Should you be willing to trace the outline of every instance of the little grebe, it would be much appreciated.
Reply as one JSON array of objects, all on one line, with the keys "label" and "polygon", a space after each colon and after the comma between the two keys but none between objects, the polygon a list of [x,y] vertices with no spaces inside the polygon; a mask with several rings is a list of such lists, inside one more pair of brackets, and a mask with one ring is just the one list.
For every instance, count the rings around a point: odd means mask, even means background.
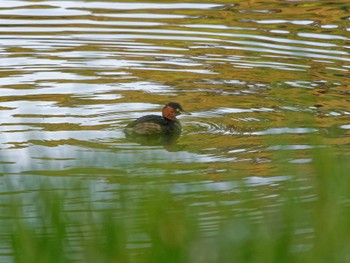
[{"label": "little grebe", "polygon": [[176,117],[182,113],[180,112],[185,112],[179,103],[174,102],[170,102],[163,107],[162,112],[162,116],[154,115],[147,115],[139,118],[133,121],[126,126],[125,131],[127,135],[149,136],[156,135],[170,135],[179,136],[181,132],[181,125],[179,121]]}]

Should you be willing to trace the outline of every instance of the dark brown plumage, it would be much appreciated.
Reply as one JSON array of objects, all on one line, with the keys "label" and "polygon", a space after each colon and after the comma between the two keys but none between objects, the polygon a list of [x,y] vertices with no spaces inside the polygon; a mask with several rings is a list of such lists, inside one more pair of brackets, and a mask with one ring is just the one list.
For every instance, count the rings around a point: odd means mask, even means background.
[{"label": "dark brown plumage", "polygon": [[179,103],[174,102],[170,102],[163,107],[162,112],[162,116],[154,115],[147,115],[139,118],[133,121],[127,125],[125,129],[125,133],[129,135],[163,135],[180,134],[182,129],[179,121],[176,117],[182,113],[180,112],[185,112]]}]

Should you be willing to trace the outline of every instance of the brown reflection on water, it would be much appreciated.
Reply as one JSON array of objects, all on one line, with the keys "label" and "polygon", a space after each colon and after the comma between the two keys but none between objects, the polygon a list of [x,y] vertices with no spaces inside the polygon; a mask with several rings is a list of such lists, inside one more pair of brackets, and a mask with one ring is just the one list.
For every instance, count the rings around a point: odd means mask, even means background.
[{"label": "brown reflection on water", "polygon": [[[26,220],[41,218],[37,203],[42,190],[39,186],[41,178],[48,179],[53,185],[47,191],[66,191],[63,205],[72,208],[66,215],[77,217],[80,211],[97,213],[117,199],[124,190],[131,203],[144,197],[152,186],[169,187],[171,194],[192,208],[201,207],[203,227],[207,232],[216,230],[225,217],[224,210],[231,211],[239,216],[242,210],[236,207],[242,200],[236,183],[246,183],[253,199],[263,200],[270,209],[281,202],[280,193],[291,189],[284,183],[297,174],[302,174],[300,185],[315,173],[313,150],[335,146],[334,155],[349,156],[350,135],[349,110],[349,27],[348,0],[329,1],[234,1],[219,0],[203,2],[189,0],[184,3],[173,1],[35,1],[2,1],[0,8],[0,95],[1,167],[0,171],[1,211],[8,211],[13,196],[19,199],[17,207],[25,209]],[[123,132],[125,125],[138,117],[149,114],[160,114],[162,106],[169,101],[177,101],[193,115],[180,115],[183,131],[176,144],[168,148],[163,145],[151,146],[128,141]],[[8,236],[0,242],[0,259],[10,256]],[[91,188],[87,194],[70,183],[73,177]],[[306,182],[305,201],[310,199],[309,186]],[[251,217],[258,220],[259,214],[251,207]],[[146,218],[131,218],[139,223]],[[142,239],[138,245],[150,245]],[[126,212],[113,206],[121,215]]]},{"label": "brown reflection on water", "polygon": [[[93,155],[97,149],[112,157],[113,161],[102,164],[113,167],[120,165],[118,159],[140,151],[158,160],[166,168],[172,157],[158,152],[163,148],[142,147],[127,141],[121,131],[127,123],[145,114],[159,114],[161,106],[170,101],[179,101],[194,115],[181,117],[184,131],[175,148],[179,156],[170,170],[174,172],[188,169],[187,162],[194,166],[192,173],[222,174],[226,177],[232,174],[276,175],[280,172],[275,167],[275,145],[304,145],[323,144],[336,144],[346,149],[349,142],[347,88],[350,56],[348,46],[346,1],[339,1],[335,4],[319,2],[267,1],[238,1],[233,4],[227,1],[200,3],[195,1],[158,3],[97,1],[93,2],[43,1],[38,5],[30,1],[10,2],[0,8],[0,23],[1,47],[0,68],[1,94],[0,100],[1,130],[4,134],[2,149],[11,162],[17,163],[13,156],[22,156],[36,164],[37,147],[60,152],[62,158],[76,156],[77,161],[81,152]],[[292,147],[283,151],[291,153],[284,160],[298,166],[308,166],[309,149],[296,149]],[[139,164],[137,159],[130,161],[131,166]],[[29,168],[18,165],[24,171]],[[195,168],[197,163],[203,168]]]}]

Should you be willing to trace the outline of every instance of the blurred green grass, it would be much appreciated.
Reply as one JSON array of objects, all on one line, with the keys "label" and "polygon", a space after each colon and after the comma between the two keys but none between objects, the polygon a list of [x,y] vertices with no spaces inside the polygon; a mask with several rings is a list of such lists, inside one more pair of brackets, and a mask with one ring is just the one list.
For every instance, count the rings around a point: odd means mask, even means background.
[{"label": "blurred green grass", "polygon": [[[289,262],[317,263],[324,262],[350,262],[350,198],[349,163],[346,158],[334,154],[331,148],[314,148],[312,155],[312,175],[301,170],[289,172],[294,175],[283,182],[283,187],[274,193],[279,197],[263,195],[252,186],[245,183],[244,178],[235,179],[235,191],[226,192],[201,190],[200,185],[196,186],[198,191],[193,193],[194,197],[188,198],[189,193],[177,193],[171,183],[148,184],[125,182],[118,185],[117,189],[102,189],[100,198],[94,195],[94,180],[84,180],[72,177],[65,178],[59,183],[57,178],[38,176],[29,177],[20,181],[23,191],[18,191],[11,177],[2,177],[2,184],[7,186],[8,192],[3,192],[0,206],[1,220],[0,262],[23,262],[27,263],[56,262],[150,262],[154,263],[189,262],[193,263],[252,262],[256,263]],[[289,170],[289,166],[282,166],[281,173]]]}]

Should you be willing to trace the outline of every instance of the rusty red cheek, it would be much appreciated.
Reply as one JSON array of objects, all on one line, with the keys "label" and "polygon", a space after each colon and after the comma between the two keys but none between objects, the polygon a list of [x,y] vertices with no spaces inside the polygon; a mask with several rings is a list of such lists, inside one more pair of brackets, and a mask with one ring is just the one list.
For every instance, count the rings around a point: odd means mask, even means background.
[{"label": "rusty red cheek", "polygon": [[168,119],[171,120],[175,121],[176,119],[176,115],[177,115],[175,110],[172,108],[167,106],[167,108],[166,106],[163,110],[163,117]]}]

